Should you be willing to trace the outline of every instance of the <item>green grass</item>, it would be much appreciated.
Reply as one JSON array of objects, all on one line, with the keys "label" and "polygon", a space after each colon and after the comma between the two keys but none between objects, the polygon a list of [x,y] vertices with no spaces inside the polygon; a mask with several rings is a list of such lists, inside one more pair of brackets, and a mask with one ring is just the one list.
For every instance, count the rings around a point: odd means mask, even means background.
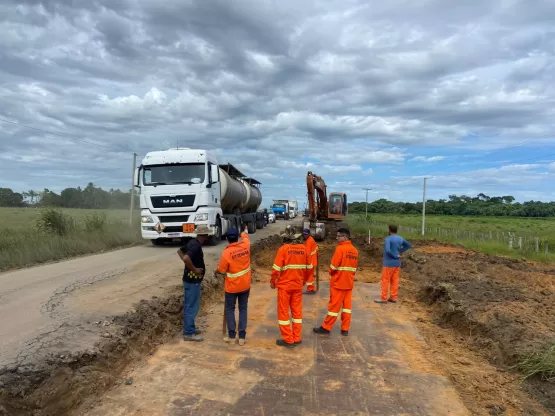
[{"label": "green grass", "polygon": [[521,355],[518,363],[516,367],[522,372],[525,378],[535,377],[536,376],[548,381],[555,381],[555,340],[553,342],[538,350]]},{"label": "green grass", "polygon": [[62,209],[58,210],[30,208],[17,209],[5,208],[0,208],[0,267],[2,271],[99,252],[142,243],[139,217],[138,212],[134,217],[134,224],[130,227],[128,223],[128,211],[122,210],[94,210]]},{"label": "green grass", "polygon": [[[536,261],[545,262],[555,262],[555,218],[516,218],[494,217],[444,216],[426,215],[426,231],[424,236],[421,235],[421,215],[413,215],[369,214],[367,222],[364,214],[348,215],[348,222],[351,229],[354,233],[366,234],[370,231],[373,236],[387,236],[387,224],[395,224],[399,225],[399,233],[408,239],[432,239],[457,244],[489,254],[495,254],[518,258],[525,258]],[[509,233],[514,233],[513,250],[509,246]],[[522,249],[518,248],[518,237],[522,238]],[[539,238],[538,247],[539,251],[536,251],[536,238]],[[545,255],[545,248],[547,244],[549,254]]]}]

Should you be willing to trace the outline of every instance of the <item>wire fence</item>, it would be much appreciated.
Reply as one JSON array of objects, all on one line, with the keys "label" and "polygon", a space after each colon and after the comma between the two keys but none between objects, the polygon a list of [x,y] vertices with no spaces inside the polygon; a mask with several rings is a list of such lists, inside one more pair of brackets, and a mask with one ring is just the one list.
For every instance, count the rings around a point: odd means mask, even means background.
[{"label": "wire fence", "polygon": [[[537,236],[522,232],[506,231],[495,231],[475,232],[466,230],[434,227],[425,227],[424,237],[422,234],[422,228],[398,225],[398,230],[399,234],[418,238],[443,240],[444,241],[465,243],[470,241],[479,244],[496,244],[512,250],[519,250],[525,252],[549,255],[554,253],[555,244],[553,237]],[[388,224],[371,220],[366,221],[362,220],[359,224],[364,226],[368,233],[369,237],[376,236],[384,236],[388,228]]]}]

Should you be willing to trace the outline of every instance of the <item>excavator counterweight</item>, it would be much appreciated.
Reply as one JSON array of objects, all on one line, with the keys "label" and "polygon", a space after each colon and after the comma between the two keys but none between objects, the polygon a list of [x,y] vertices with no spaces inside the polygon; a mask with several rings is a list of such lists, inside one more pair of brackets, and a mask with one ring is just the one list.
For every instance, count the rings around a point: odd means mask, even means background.
[{"label": "excavator counterweight", "polygon": [[304,222],[303,226],[310,229],[315,239],[320,241],[326,238],[326,225],[333,225],[337,228],[337,221],[342,221],[347,214],[347,197],[345,193],[334,192],[327,195],[327,187],[325,182],[320,176],[316,175],[309,171],[306,179],[307,185],[308,207],[308,221]]}]

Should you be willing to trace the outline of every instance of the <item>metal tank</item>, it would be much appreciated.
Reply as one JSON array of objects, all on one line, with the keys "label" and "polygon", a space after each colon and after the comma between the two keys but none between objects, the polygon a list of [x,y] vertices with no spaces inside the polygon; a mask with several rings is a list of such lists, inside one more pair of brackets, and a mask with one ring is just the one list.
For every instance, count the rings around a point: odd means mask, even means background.
[{"label": "metal tank", "polygon": [[241,211],[243,213],[247,213],[256,212],[262,201],[262,196],[260,191],[258,188],[251,185],[248,182],[241,180],[247,195],[246,202],[243,207]]},{"label": "metal tank", "polygon": [[221,208],[224,213],[231,213],[235,210],[238,209],[244,212],[243,209],[249,198],[246,188],[242,182],[233,178],[226,172],[220,168],[221,194]]}]

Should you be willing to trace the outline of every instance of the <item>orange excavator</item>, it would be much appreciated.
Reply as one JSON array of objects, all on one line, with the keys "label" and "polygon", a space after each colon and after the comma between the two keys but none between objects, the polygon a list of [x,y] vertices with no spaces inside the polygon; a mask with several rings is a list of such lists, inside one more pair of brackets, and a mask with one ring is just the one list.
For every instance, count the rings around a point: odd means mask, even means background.
[{"label": "orange excavator", "polygon": [[315,239],[320,241],[324,239],[326,234],[326,224],[334,224],[337,228],[337,222],[343,220],[346,215],[348,210],[347,201],[347,196],[345,193],[333,192],[327,195],[327,187],[325,181],[319,176],[309,171],[306,178],[307,185],[308,205],[308,221],[304,222],[303,227],[310,229]]}]

